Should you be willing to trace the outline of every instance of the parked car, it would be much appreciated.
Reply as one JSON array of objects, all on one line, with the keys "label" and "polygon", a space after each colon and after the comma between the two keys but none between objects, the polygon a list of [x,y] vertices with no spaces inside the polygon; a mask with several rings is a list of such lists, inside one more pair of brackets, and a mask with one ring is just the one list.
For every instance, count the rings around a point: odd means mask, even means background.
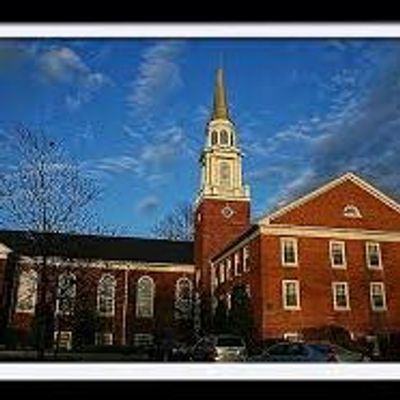
[{"label": "parked car", "polygon": [[330,354],[322,351],[317,347],[311,344],[292,342],[281,342],[283,343],[278,343],[269,347],[260,354],[248,358],[248,361],[255,362],[274,362],[272,361],[281,362],[319,362],[336,361]]},{"label": "parked car", "polygon": [[244,340],[238,336],[227,334],[223,334],[219,335],[211,335],[201,338],[192,348],[190,354],[190,359],[196,361],[217,361],[221,362],[234,361],[244,361],[247,355],[246,346]]},{"label": "parked car", "polygon": [[320,351],[328,355],[332,360],[330,361],[345,362],[366,362],[371,361],[370,357],[364,353],[358,350],[349,349],[342,346],[336,344],[326,343],[316,343],[312,345]]}]

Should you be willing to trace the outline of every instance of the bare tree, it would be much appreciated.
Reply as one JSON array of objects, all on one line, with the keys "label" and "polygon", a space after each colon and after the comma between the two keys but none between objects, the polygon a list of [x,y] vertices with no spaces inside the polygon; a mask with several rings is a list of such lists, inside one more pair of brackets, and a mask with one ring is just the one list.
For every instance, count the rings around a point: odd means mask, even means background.
[{"label": "bare tree", "polygon": [[190,203],[181,203],[169,213],[164,216],[152,227],[151,232],[154,237],[165,239],[181,241],[192,241],[194,238],[194,224],[192,207]]},{"label": "bare tree", "polygon": [[93,215],[91,207],[100,194],[99,188],[94,181],[84,176],[77,163],[72,161],[63,150],[61,144],[42,132],[33,131],[25,127],[18,127],[9,132],[10,141],[7,148],[11,164],[7,170],[0,172],[0,214],[5,224],[23,230],[34,247],[33,252],[37,261],[38,285],[39,294],[36,309],[38,328],[38,357],[43,359],[46,343],[47,316],[50,304],[53,299],[49,294],[50,282],[52,274],[49,270],[51,256],[54,255],[55,240],[58,233],[74,233],[87,230]]}]

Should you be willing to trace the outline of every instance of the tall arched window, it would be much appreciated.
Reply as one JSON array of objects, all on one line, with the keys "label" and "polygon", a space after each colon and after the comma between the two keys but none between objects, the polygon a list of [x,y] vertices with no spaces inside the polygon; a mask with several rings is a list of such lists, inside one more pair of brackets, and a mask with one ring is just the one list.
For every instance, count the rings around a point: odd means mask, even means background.
[{"label": "tall arched window", "polygon": [[229,144],[229,140],[228,133],[226,130],[222,130],[220,134],[220,141],[222,145],[227,145]]},{"label": "tall arched window", "polygon": [[114,315],[115,309],[115,295],[116,281],[114,277],[109,274],[104,274],[99,281],[97,292],[97,307],[99,314],[106,315],[110,316]]},{"label": "tall arched window", "polygon": [[36,271],[32,269],[28,270],[22,271],[19,277],[19,283],[18,287],[17,300],[16,311],[19,312],[30,313],[34,313],[36,302],[37,297],[38,275]]},{"label": "tall arched window", "polygon": [[70,314],[73,312],[74,308],[76,293],[76,276],[72,273],[64,273],[59,276],[58,283],[57,298],[56,305],[56,309],[57,313],[62,314]]},{"label": "tall arched window", "polygon": [[152,278],[148,276],[143,276],[137,281],[136,302],[136,316],[139,318],[152,318],[154,313],[154,282]]},{"label": "tall arched window", "polygon": [[220,164],[220,182],[221,186],[229,187],[231,183],[231,176],[230,165],[228,162],[224,161],[223,160]]},{"label": "tall arched window", "polygon": [[175,296],[175,318],[178,319],[186,319],[184,320],[190,319],[192,312],[192,283],[190,279],[186,278],[179,278],[176,283]]},{"label": "tall arched window", "polygon": [[218,132],[214,130],[213,132],[212,130],[211,137],[211,143],[212,145],[216,145],[218,142]]}]

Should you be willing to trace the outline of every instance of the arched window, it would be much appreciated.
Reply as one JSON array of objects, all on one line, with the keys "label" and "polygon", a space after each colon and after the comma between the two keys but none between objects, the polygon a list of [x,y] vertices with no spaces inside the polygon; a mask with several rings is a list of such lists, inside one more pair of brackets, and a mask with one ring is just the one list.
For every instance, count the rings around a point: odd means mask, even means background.
[{"label": "arched window", "polygon": [[352,218],[361,218],[362,216],[359,210],[356,206],[352,205],[346,205],[343,210],[343,214],[345,217]]},{"label": "arched window", "polygon": [[99,281],[97,292],[97,307],[99,314],[106,315],[110,316],[114,315],[115,309],[115,293],[116,281],[114,277],[109,274],[104,274]]},{"label": "arched window", "polygon": [[64,273],[59,276],[58,283],[57,298],[56,305],[56,309],[57,313],[62,314],[70,314],[73,312],[74,308],[76,293],[76,276],[72,273]]},{"label": "arched window", "polygon": [[221,186],[229,187],[231,183],[231,176],[230,165],[228,162],[224,161],[223,160],[220,164],[220,182]]},{"label": "arched window", "polygon": [[137,281],[136,304],[136,316],[139,318],[152,318],[154,311],[154,282],[152,278],[148,276],[143,276]]},{"label": "arched window", "polygon": [[227,145],[229,144],[229,140],[228,133],[226,130],[222,130],[220,134],[220,141],[222,145]]},{"label": "arched window", "polygon": [[175,296],[175,318],[178,319],[186,319],[184,320],[190,319],[192,312],[192,282],[187,278],[179,278],[176,283]]},{"label": "arched window", "polygon": [[22,271],[19,277],[19,281],[17,298],[16,312],[34,313],[36,302],[37,297],[38,275],[36,271],[32,269],[28,270]]},{"label": "arched window", "polygon": [[230,145],[233,146],[234,146],[234,136],[232,132],[230,135]]},{"label": "arched window", "polygon": [[213,132],[212,130],[211,137],[211,143],[212,145],[216,145],[218,142],[218,132],[214,130]]}]

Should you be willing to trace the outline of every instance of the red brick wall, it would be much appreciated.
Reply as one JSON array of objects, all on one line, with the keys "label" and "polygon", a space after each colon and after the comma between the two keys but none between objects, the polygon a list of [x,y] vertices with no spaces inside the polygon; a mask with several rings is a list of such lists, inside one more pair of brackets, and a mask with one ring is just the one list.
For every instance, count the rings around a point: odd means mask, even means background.
[{"label": "red brick wall", "polygon": [[[250,219],[250,203],[247,201],[231,201],[204,199],[198,207],[195,214],[195,245],[194,252],[196,269],[200,269],[201,273],[200,293],[201,293],[203,305],[206,311],[210,308],[210,259],[220,251],[231,241],[249,227]],[[221,211],[227,204],[234,210],[234,214],[230,218],[226,218],[222,215]],[[201,216],[199,220],[199,213]]]},{"label": "red brick wall", "polygon": [[[400,214],[354,183],[350,181],[345,181],[334,188],[290,211],[278,217],[272,219],[272,223],[316,226],[342,227],[395,231],[400,231]],[[355,205],[361,212],[363,218],[347,218],[343,216],[343,210],[345,206],[350,204]]]},{"label": "red brick wall", "polygon": [[[380,242],[383,266],[383,271],[369,270],[366,265],[365,248],[365,242],[358,240],[346,240],[347,270],[331,269],[329,253],[329,240],[317,238],[298,238],[298,267],[282,267],[280,263],[280,237],[262,236],[260,261],[263,311],[262,326],[264,337],[281,337],[285,332],[298,331],[308,327],[317,327],[330,324],[339,325],[359,335],[364,335],[371,331],[400,330],[400,268],[400,243]],[[281,283],[283,279],[298,279],[300,283],[300,296],[301,310],[291,311],[283,310]],[[335,311],[333,308],[332,281],[347,281],[349,285],[351,311]],[[370,304],[369,284],[372,281],[383,281],[385,286],[388,311],[384,312],[372,312]]]},{"label": "red brick wall", "polygon": [[[187,277],[193,281],[193,273],[179,272],[162,272],[162,266],[159,271],[131,270],[127,273],[128,289],[126,316],[126,344],[132,344],[134,333],[147,333],[154,334],[161,333],[167,330],[179,331],[179,324],[174,318],[175,285],[177,280],[182,277]],[[100,277],[106,273],[114,276],[117,282],[116,291],[115,314],[111,317],[101,317],[103,325],[107,331],[112,332],[114,337],[114,344],[123,344],[123,313],[125,289],[125,271],[105,268],[86,268],[74,271],[77,278],[77,302],[82,301],[88,302],[90,308],[97,310],[97,287]],[[154,318],[136,319],[136,284],[138,279],[144,275],[152,277],[155,283]],[[34,314],[14,313],[12,324],[15,328],[29,332]],[[64,317],[61,322],[64,330],[71,330],[71,320]],[[55,285],[58,277],[54,275],[51,279],[51,292],[55,294]],[[52,305],[55,311],[55,298]]]}]

